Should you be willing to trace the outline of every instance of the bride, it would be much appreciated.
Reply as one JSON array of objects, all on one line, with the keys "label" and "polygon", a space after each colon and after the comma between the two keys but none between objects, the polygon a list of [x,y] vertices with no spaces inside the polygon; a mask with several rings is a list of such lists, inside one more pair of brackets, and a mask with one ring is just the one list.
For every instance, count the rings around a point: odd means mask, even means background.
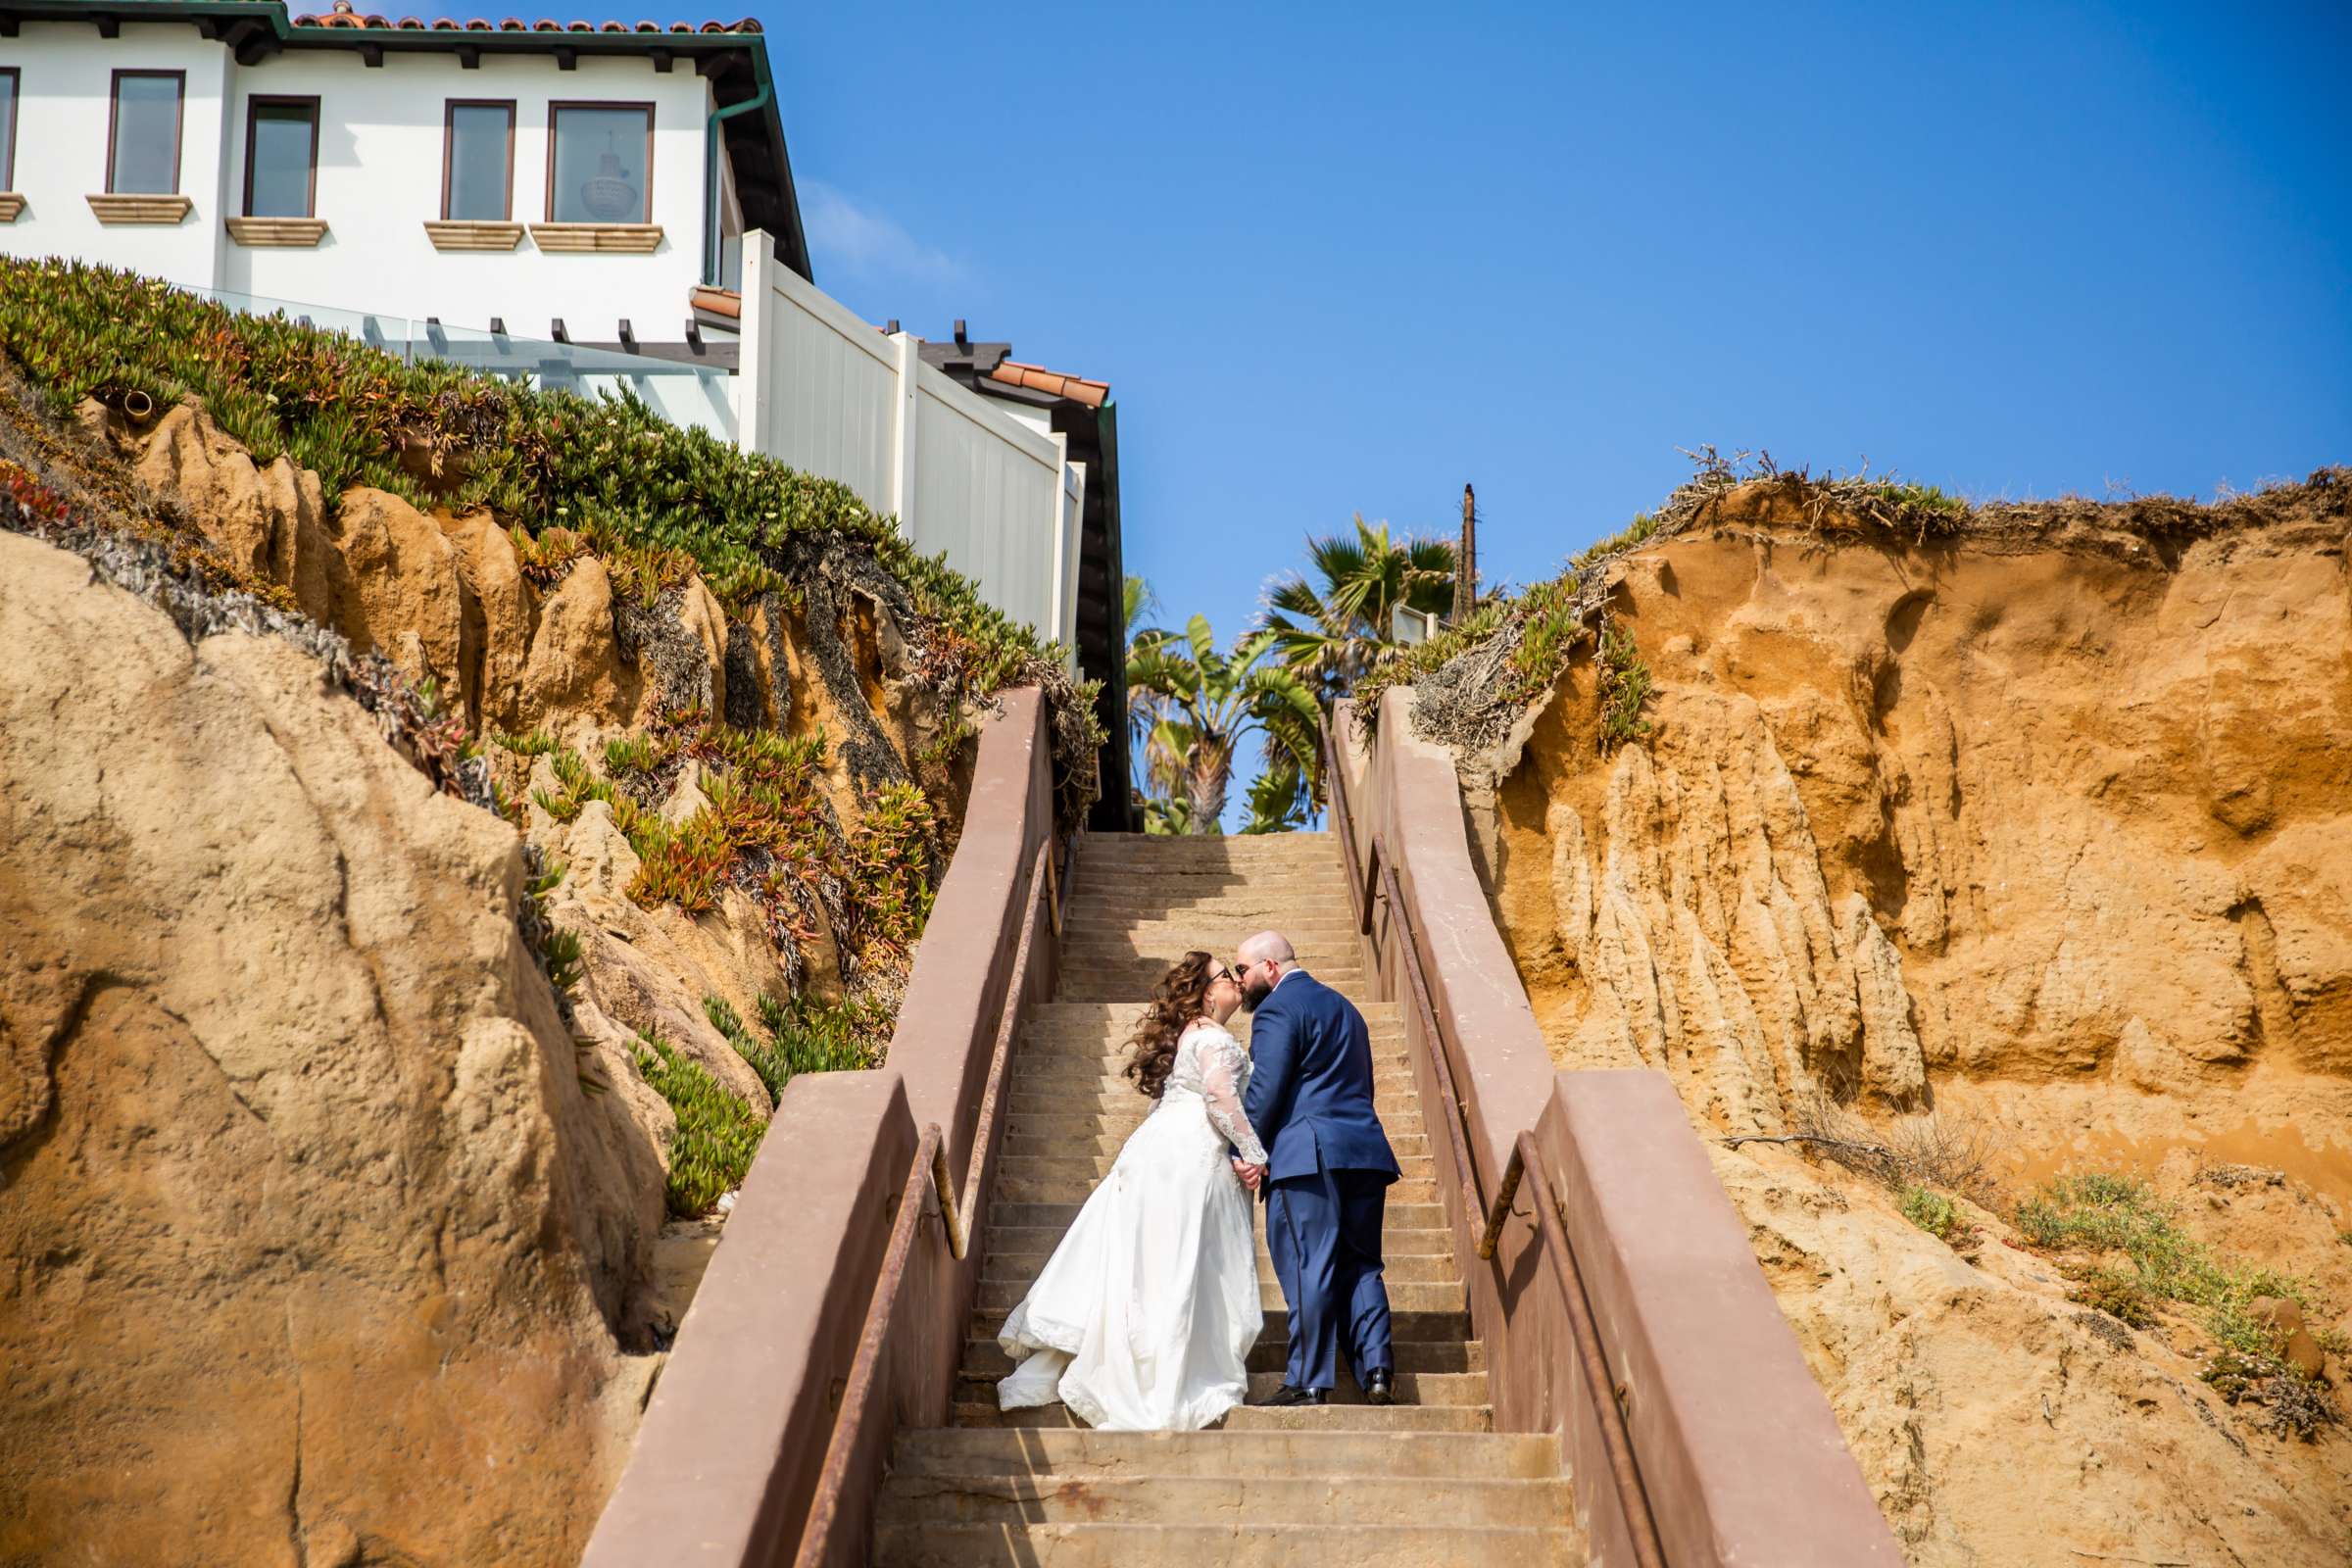
[{"label": "bride", "polygon": [[1262,1326],[1250,1200],[1227,1151],[1261,1168],[1267,1157],[1241,1108],[1250,1060],[1223,1023],[1241,1003],[1241,990],[1226,966],[1196,950],[1167,972],[1137,1034],[1125,1072],[1154,1103],[1000,1333],[1000,1345],[1020,1363],[998,1387],[1002,1409],[1061,1402],[1092,1427],[1112,1430],[1197,1430],[1216,1421],[1246,1396],[1246,1355]]}]

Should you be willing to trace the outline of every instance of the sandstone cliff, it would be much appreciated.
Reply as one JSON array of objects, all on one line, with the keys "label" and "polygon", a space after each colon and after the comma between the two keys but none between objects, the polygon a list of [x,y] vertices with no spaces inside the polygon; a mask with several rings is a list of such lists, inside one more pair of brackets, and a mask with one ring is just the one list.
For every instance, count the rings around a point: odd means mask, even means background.
[{"label": "sandstone cliff", "polygon": [[[1718,471],[1673,510],[1658,536],[1596,564],[1565,588],[1586,639],[1526,711],[1494,699],[1527,663],[1532,614],[1422,681],[1416,725],[1456,743],[1496,912],[1562,1067],[1653,1066],[1673,1077],[1888,1517],[1919,1563],[2341,1562],[2352,1542],[2352,1446],[2338,1424],[2306,1438],[2272,1430],[2260,1401],[2225,1402],[2208,1314],[2158,1301],[2137,1330],[2087,1306],[2119,1258],[2036,1249],[2010,1222],[2035,1184],[2064,1171],[2137,1173],[2212,1254],[2288,1275],[2340,1386],[2352,1275],[2352,487],[2339,472],[2213,510],[2171,504],[1917,511],[1899,523],[1856,514],[1871,493],[1774,476],[1735,487]],[[1829,1137],[1896,1152],[1845,1156],[1836,1143],[1725,1144],[1741,1134]],[[1592,626],[1623,642],[1595,659]]]},{"label": "sandstone cliff", "polygon": [[1083,695],[1017,636],[944,618],[862,531],[780,530],[723,604],[690,555],[362,483],[335,490],[285,455],[261,463],[197,400],[84,399],[65,421],[0,368],[0,1562],[555,1564],[574,1560],[621,1465],[669,1339],[781,1084],[793,1071],[875,1060],[955,834],[973,723],[998,683],[1045,678],[1074,760],[1084,758]]}]

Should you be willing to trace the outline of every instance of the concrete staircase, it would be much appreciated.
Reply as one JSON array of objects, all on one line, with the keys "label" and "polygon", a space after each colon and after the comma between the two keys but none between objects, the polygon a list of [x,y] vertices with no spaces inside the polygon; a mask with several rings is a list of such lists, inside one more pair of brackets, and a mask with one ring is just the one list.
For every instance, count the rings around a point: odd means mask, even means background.
[{"label": "concrete staircase", "polygon": [[[1396,1004],[1369,1003],[1340,851],[1327,834],[1191,840],[1093,834],[1085,841],[1066,911],[1059,996],[1032,1010],[1009,1072],[1007,1120],[983,1250],[981,1297],[968,1328],[952,1427],[903,1434],[877,1509],[876,1561],[893,1568],[986,1564],[1142,1566],[1146,1564],[1572,1565],[1585,1561],[1556,1440],[1493,1433],[1484,1347],[1470,1336],[1465,1294],[1435,1187],[1431,1149]],[[1397,1363],[1397,1403],[1373,1408],[1350,1383],[1323,1409],[1235,1409],[1217,1430],[1185,1435],[1086,1431],[1060,1406],[1005,1413],[997,1408],[994,1383],[1011,1369],[994,1337],[1150,1104],[1119,1074],[1126,1040],[1156,978],[1191,947],[1229,957],[1239,938],[1269,926],[1290,934],[1307,970],[1354,999],[1372,1027],[1380,1111],[1404,1173],[1389,1195],[1385,1248]],[[1249,1360],[1252,1398],[1279,1387],[1288,1344],[1287,1312],[1264,1247],[1261,1207],[1257,1258],[1267,1325]]]}]

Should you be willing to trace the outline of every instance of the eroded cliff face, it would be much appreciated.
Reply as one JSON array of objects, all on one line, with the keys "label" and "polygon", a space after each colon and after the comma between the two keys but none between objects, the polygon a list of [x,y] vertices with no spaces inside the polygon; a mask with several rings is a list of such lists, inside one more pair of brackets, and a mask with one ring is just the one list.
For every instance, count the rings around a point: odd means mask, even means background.
[{"label": "eroded cliff face", "polygon": [[[763,1120],[771,1079],[713,1019],[797,998],[872,1004],[885,1029],[913,937],[873,927],[823,843],[873,831],[877,800],[896,790],[919,804],[879,858],[913,890],[945,864],[971,692],[926,656],[903,588],[821,537],[792,542],[791,586],[728,614],[698,577],[601,559],[578,543],[356,488],[327,506],[313,473],[252,459],[192,404],[138,426],[92,403],[70,431],[1,391],[0,576],[0,1562],[523,1563],[574,1561],[613,1481],[719,1218],[676,1220],[678,1116],[642,1067],[653,1037]],[[801,796],[761,796],[745,784],[747,748],[815,760]],[[576,969],[550,959],[549,930],[579,941]]]},{"label": "eroded cliff face", "polygon": [[[1647,737],[1603,753],[1592,662],[1576,661],[1540,713],[1463,770],[1495,908],[1562,1067],[1654,1066],[1674,1078],[1878,1495],[1917,1562],[1950,1564],[2151,1560],[2335,1564],[2352,1544],[2352,1445],[2336,1427],[2310,1443],[2269,1434],[2198,1378],[2211,1345],[2183,1320],[2136,1333],[2075,1302],[2057,1267],[2020,1248],[2003,1215],[2041,1177],[2087,1168],[2148,1175],[2208,1241],[2309,1282],[2322,1328],[2352,1305],[2352,510],[2340,481],[2183,529],[2138,529],[2124,509],[2052,508],[2036,521],[1927,540],[1825,527],[1783,484],[1749,485],[1678,537],[1617,560],[1606,612],[1632,637],[1654,682]],[[1785,1145],[1723,1145],[1726,1136],[1821,1131],[1825,1118],[1878,1135],[1933,1127],[1991,1134],[1994,1154],[1960,1251],[1906,1221],[1884,1186]],[[2260,1179],[2211,1179],[2225,1165],[2257,1167]]]},{"label": "eroded cliff face", "polygon": [[162,612],[93,577],[78,556],[0,533],[0,636],[12,652],[0,687],[0,895],[12,934],[0,956],[0,1030],[13,1067],[0,1091],[6,1180],[0,1245],[15,1276],[0,1317],[10,1480],[0,1558],[28,1560],[275,1562],[556,1560],[599,1502],[631,1430],[653,1362],[626,1354],[612,1325],[661,1214],[659,1153],[589,1104],[554,997],[517,933],[522,849],[497,818],[434,790],[350,699],[326,694],[314,657],[282,640],[234,632],[191,645]]}]

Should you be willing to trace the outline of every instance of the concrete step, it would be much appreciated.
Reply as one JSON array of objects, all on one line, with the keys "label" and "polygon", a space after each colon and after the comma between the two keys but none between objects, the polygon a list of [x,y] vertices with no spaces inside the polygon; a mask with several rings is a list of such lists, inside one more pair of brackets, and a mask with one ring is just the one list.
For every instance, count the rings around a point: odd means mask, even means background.
[{"label": "concrete step", "polygon": [[[1064,906],[1064,932],[1070,937],[1094,937],[1114,930],[1126,940],[1173,944],[1184,950],[1204,950],[1222,958],[1230,958],[1239,942],[1254,932],[1239,931],[1218,921],[1201,919],[1189,913],[1170,914],[1142,910],[1143,898],[1137,901],[1138,911],[1116,928],[1097,922],[1079,927],[1067,918],[1082,907],[1075,899]],[[1282,926],[1282,931],[1301,954],[1312,948],[1353,954],[1363,934],[1345,897],[1337,906],[1303,909]],[[1096,899],[1097,906],[1107,908],[1111,902],[1107,897]]]},{"label": "concrete step", "polygon": [[[1009,1122],[1000,1144],[1004,1157],[1046,1156],[1067,1157],[1086,1152],[1115,1155],[1144,1118],[1138,1116],[1132,1125],[1109,1130],[1085,1117],[1022,1117],[1018,1131]],[[1427,1135],[1400,1133],[1395,1117],[1384,1109],[1382,1116],[1392,1150],[1399,1161],[1430,1156]]]},{"label": "concrete step", "polygon": [[1369,1474],[1403,1479],[1553,1479],[1563,1469],[1560,1444],[1549,1435],[1488,1435],[1339,1432],[1125,1433],[1068,1429],[1025,1433],[1006,1429],[930,1428],[902,1434],[892,1461],[893,1476],[983,1476],[1039,1472],[1067,1477],[1155,1475],[1332,1476]]},{"label": "concrete step", "polygon": [[[1110,1030],[1025,1030],[1016,1048],[1016,1059],[1044,1056],[1075,1056],[1123,1066],[1134,1053],[1137,1020]],[[1413,1053],[1400,1028],[1394,1026],[1378,1026],[1367,1030],[1367,1043],[1377,1061],[1408,1063]],[[1238,1036],[1247,1047],[1247,1035]]]},{"label": "concrete step", "polygon": [[[1014,1092],[1033,1087],[1091,1086],[1105,1092],[1114,1090],[1131,1097],[1141,1097],[1136,1084],[1115,1070],[1103,1071],[1106,1064],[1093,1057],[1043,1055],[1024,1054],[1012,1061],[1007,1078]],[[1398,1065],[1374,1065],[1374,1092],[1376,1100],[1392,1095],[1404,1095],[1414,1093],[1416,1084],[1408,1068]]]},{"label": "concrete step", "polygon": [[1101,867],[1073,883],[1064,915],[1073,909],[1109,908],[1162,918],[1181,913],[1216,912],[1219,926],[1233,931],[1229,941],[1237,942],[1261,929],[1280,929],[1285,918],[1351,918],[1356,910],[1344,871],[1301,867],[1278,867],[1244,872],[1207,868],[1151,868],[1117,869]]},{"label": "concrete step", "polygon": [[[1046,1084],[1023,1088],[1007,1085],[1006,1115],[1029,1121],[1053,1116],[1068,1129],[1117,1127],[1131,1132],[1152,1104],[1126,1080],[1117,1080],[1115,1088],[1104,1090],[1086,1085]],[[1379,1093],[1375,1104],[1384,1128],[1392,1133],[1425,1133],[1418,1097],[1409,1088]]]},{"label": "concrete step", "polygon": [[[1392,1343],[1397,1373],[1474,1373],[1483,1376],[1488,1370],[1484,1342],[1473,1340],[1427,1340],[1397,1339]],[[960,1375],[993,1380],[1008,1374],[1015,1365],[993,1337],[1001,1319],[982,1337],[967,1338],[959,1367]],[[1286,1366],[1289,1349],[1287,1336],[1271,1328],[1252,1346],[1245,1360],[1250,1373],[1279,1373]]]},{"label": "concrete step", "polygon": [[[1314,1407],[1239,1407],[1226,1414],[1217,1431],[1390,1431],[1480,1433],[1492,1432],[1492,1410],[1486,1405],[1393,1405],[1385,1407],[1337,1403]],[[961,1427],[1072,1428],[1084,1425],[1059,1404],[1009,1411],[999,1409],[993,1396],[985,1401],[958,1401],[954,1407],[953,1424]]]},{"label": "concrete step", "polygon": [[[990,1219],[981,1243],[983,1258],[999,1255],[1042,1255],[1051,1252],[1061,1242],[1065,1228],[1002,1224]],[[1398,1226],[1393,1213],[1385,1216],[1382,1244],[1384,1257],[1392,1263],[1403,1256],[1454,1256],[1454,1237],[1447,1229],[1415,1229]],[[1265,1242],[1261,1225],[1254,1241],[1261,1257],[1265,1252]]]},{"label": "concrete step", "polygon": [[[1131,926],[1125,929],[1105,922],[1064,927],[1068,935],[1061,949],[1064,968],[1102,962],[1156,965],[1163,971],[1176,965],[1192,951],[1210,951],[1219,962],[1230,961],[1231,953],[1202,943],[1140,934]],[[1342,969],[1361,970],[1364,961],[1354,942],[1334,939],[1327,943],[1293,936],[1300,965],[1314,975]]]},{"label": "concrete step", "polygon": [[[1490,1397],[1487,1374],[1396,1372],[1395,1393],[1398,1405],[1485,1405]],[[986,1369],[958,1370],[957,1401],[994,1400],[996,1384],[1003,1374]],[[1256,1401],[1270,1396],[1283,1385],[1284,1373],[1279,1368],[1250,1372],[1248,1397]],[[1365,1396],[1352,1381],[1344,1378],[1344,1386],[1334,1391],[1332,1397],[1338,1403],[1364,1404]]]},{"label": "concrete step", "polygon": [[1290,926],[1321,919],[1328,923],[1350,918],[1353,904],[1344,882],[1294,884],[1288,887],[1259,889],[1241,885],[1205,886],[1196,882],[1185,886],[1151,877],[1148,889],[1075,893],[1063,907],[1063,930],[1116,930],[1135,923],[1161,922],[1205,927],[1202,950],[1226,956],[1247,937],[1267,929],[1287,933]]},{"label": "concrete step", "polygon": [[[1008,1205],[1071,1202],[1083,1202],[1099,1184],[1099,1178],[1064,1176],[1021,1177],[999,1174],[995,1189],[995,1201]],[[1408,1205],[1435,1204],[1440,1200],[1435,1181],[1402,1181],[1390,1186],[1390,1202]]]},{"label": "concrete step", "polygon": [[[1071,1023],[1132,1029],[1141,1009],[1139,1004],[1110,1002],[1058,1000],[1031,1004],[1026,1020],[1030,1026]],[[1385,1022],[1401,1024],[1404,1004],[1393,1000],[1356,1004],[1370,1025]],[[1239,1010],[1226,1025],[1239,1037],[1246,1040],[1251,1015]]]},{"label": "concrete step", "polygon": [[[994,1201],[989,1214],[989,1224],[1019,1227],[1038,1226],[1066,1231],[1083,1205],[1081,1200],[1052,1201]],[[1446,1224],[1442,1206],[1435,1202],[1398,1202],[1392,1198],[1384,1210],[1384,1234],[1401,1230],[1438,1230]]]},{"label": "concrete step", "polygon": [[[1393,1286],[1402,1283],[1460,1283],[1459,1265],[1450,1253],[1392,1254],[1384,1248],[1384,1279]],[[982,1280],[1011,1282],[1025,1291],[1037,1278],[1052,1254],[1048,1251],[1000,1252],[992,1250],[985,1254]],[[1258,1274],[1261,1283],[1275,1283],[1276,1275],[1270,1258],[1261,1243],[1257,1250]]]},{"label": "concrete step", "polygon": [[[1411,1282],[1389,1279],[1387,1287],[1393,1313],[1446,1313],[1460,1310],[1466,1305],[1466,1292],[1459,1280]],[[1000,1319],[1020,1301],[1027,1292],[1028,1285],[1005,1280],[981,1281],[978,1291],[978,1310],[983,1313],[994,1312]],[[1269,1315],[1286,1307],[1281,1288],[1269,1281],[1260,1281],[1260,1301]]]},{"label": "concrete step", "polygon": [[[1009,1151],[998,1161],[998,1178],[1022,1178],[1034,1181],[1061,1178],[1092,1185],[1107,1175],[1115,1163],[1117,1154],[1059,1154],[1046,1155],[1016,1154]],[[1397,1155],[1401,1185],[1435,1182],[1434,1159],[1426,1154],[1409,1156]]]},{"label": "concrete step", "polygon": [[[1413,1285],[1391,1288],[1393,1342],[1465,1342],[1473,1337],[1461,1286]],[[1013,1292],[1014,1299],[998,1308],[976,1307],[967,1319],[966,1339],[996,1340],[1009,1311],[1021,1293]],[[1261,1295],[1263,1322],[1259,1343],[1288,1340],[1288,1309],[1276,1290],[1268,1300]],[[1405,1292],[1427,1293],[1407,1300]]]},{"label": "concrete step", "polygon": [[[1141,1127],[1151,1103],[1130,1086],[1099,1088],[1100,1079],[1082,1079],[1074,1082],[1031,1081],[1009,1085],[1005,1115],[1031,1125],[1049,1119],[1056,1131],[1042,1136],[1072,1138],[1115,1128],[1125,1138]],[[1426,1135],[1423,1122],[1413,1107],[1415,1098],[1410,1091],[1390,1084],[1376,1093],[1375,1107],[1384,1129],[1391,1135]]]},{"label": "concrete step", "polygon": [[1220,1568],[1292,1568],[1324,1563],[1361,1568],[1573,1568],[1586,1560],[1570,1529],[1322,1525],[1247,1522],[1188,1524],[994,1523],[893,1522],[877,1528],[874,1559],[879,1568],[974,1568],[978,1565],[1021,1564],[1031,1568],[1144,1568],[1148,1565],[1216,1565]]},{"label": "concrete step", "polygon": [[1245,1473],[1192,1476],[1132,1475],[1076,1477],[1032,1472],[994,1476],[891,1476],[879,1498],[879,1515],[898,1529],[918,1522],[1038,1524],[1100,1522],[1122,1525],[1190,1525],[1220,1518],[1277,1521],[1290,1528],[1319,1525],[1420,1526],[1437,1514],[1456,1528],[1547,1528],[1570,1515],[1574,1506],[1565,1480],[1449,1478],[1430,1486],[1376,1473],[1270,1477]]},{"label": "concrete step", "polygon": [[[1107,1139],[1113,1152],[1141,1126],[1146,1117],[1138,1107],[1149,1104],[1138,1097],[1131,1105],[1054,1103],[1052,1097],[1024,1097],[1023,1108],[1015,1112],[1008,1102],[1007,1128],[1019,1127],[1004,1133],[1005,1154],[1014,1152],[1010,1140],[1026,1138],[1048,1140],[1064,1149],[1080,1147],[1089,1139]],[[1382,1104],[1378,1110],[1394,1151],[1401,1160],[1407,1152],[1426,1152],[1427,1136],[1419,1110],[1409,1102]]]},{"label": "concrete step", "polygon": [[[1132,965],[1101,965],[1063,970],[1055,993],[1063,1001],[1098,1001],[1141,1005],[1147,1004],[1165,972],[1165,964],[1154,962]],[[1361,970],[1318,973],[1317,978],[1348,1000],[1360,1003],[1372,994]]]}]

